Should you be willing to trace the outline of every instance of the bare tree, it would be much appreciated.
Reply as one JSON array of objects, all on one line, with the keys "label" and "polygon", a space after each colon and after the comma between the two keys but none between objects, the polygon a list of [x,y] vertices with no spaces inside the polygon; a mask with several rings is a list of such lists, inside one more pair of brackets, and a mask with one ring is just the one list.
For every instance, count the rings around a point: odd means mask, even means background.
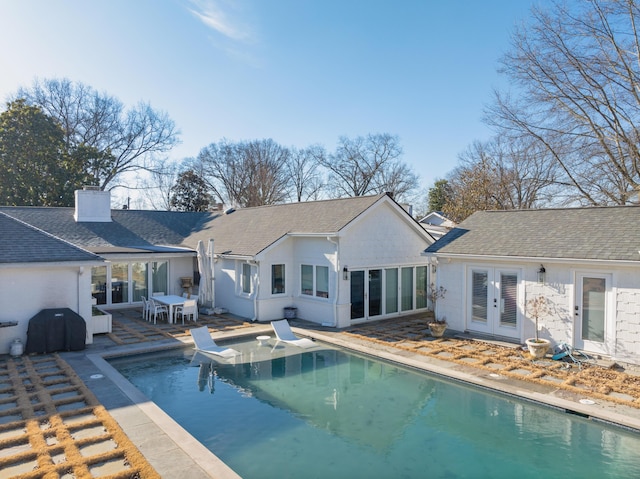
[{"label": "bare tree", "polygon": [[515,99],[505,92],[496,92],[494,102],[487,111],[487,121],[503,131],[528,135],[545,147],[560,169],[562,176],[556,183],[572,188],[571,199],[579,203],[593,205],[636,203],[640,182],[640,41],[637,26],[640,15],[640,8],[637,0],[582,0],[565,4],[554,2],[552,9],[533,8],[531,23],[516,30],[510,52],[503,57],[501,70],[512,82],[519,95]]},{"label": "bare tree", "polygon": [[81,83],[74,83],[67,79],[51,79],[42,81],[36,80],[30,89],[22,88],[18,90],[16,98],[24,98],[30,104],[38,106],[48,115],[56,119],[64,130],[67,148],[70,152],[79,151],[89,173],[102,189],[118,187],[118,178],[124,173],[148,169],[152,169],[157,155],[169,151],[178,141],[178,133],[173,122],[166,113],[153,110],[149,104],[141,103],[127,111],[121,102],[114,97],[101,93]]},{"label": "bare tree", "polygon": [[319,170],[320,160],[326,156],[324,148],[318,145],[314,145],[304,149],[291,148],[290,160],[287,164],[288,173],[291,179],[295,196],[296,202],[306,201],[317,198],[324,186],[323,180]]},{"label": "bare tree", "polygon": [[334,153],[320,159],[320,164],[329,171],[328,186],[332,195],[337,197],[350,196],[359,196],[389,192],[393,193],[400,200],[402,196],[407,195],[418,187],[418,178],[407,165],[400,161],[402,151],[398,137],[385,133],[383,134],[370,134],[365,137],[357,137],[353,139],[341,137]]},{"label": "bare tree", "polygon": [[204,177],[214,196],[220,198],[227,204],[242,207],[257,206],[280,203],[288,197],[288,185],[287,164],[289,160],[290,153],[288,149],[279,145],[270,139],[233,143],[223,140],[216,144],[212,144],[202,149],[198,156],[197,161],[201,163]]},{"label": "bare tree", "polygon": [[459,157],[460,165],[451,173],[446,181],[447,187],[447,194],[442,207],[443,211],[454,220],[459,222],[477,210],[500,209],[525,209],[551,204],[556,180],[556,165],[549,158],[548,152],[530,138],[518,139],[506,139],[497,136],[494,140],[485,143],[475,142]]}]

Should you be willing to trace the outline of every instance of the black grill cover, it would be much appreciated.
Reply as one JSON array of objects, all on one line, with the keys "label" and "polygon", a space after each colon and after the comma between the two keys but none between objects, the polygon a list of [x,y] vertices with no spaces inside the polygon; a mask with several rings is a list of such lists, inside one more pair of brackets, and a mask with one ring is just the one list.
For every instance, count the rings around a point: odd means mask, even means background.
[{"label": "black grill cover", "polygon": [[57,309],[43,309],[30,319],[27,334],[26,353],[47,353],[59,351],[76,351],[85,349],[86,335],[86,324],[83,318],[69,308],[59,308]]}]

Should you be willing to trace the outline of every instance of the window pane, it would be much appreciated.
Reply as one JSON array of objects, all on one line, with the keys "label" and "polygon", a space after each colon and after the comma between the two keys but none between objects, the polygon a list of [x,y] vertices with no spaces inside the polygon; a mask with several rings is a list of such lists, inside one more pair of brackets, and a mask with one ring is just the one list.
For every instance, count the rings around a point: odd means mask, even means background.
[{"label": "window pane", "polygon": [[301,265],[301,293],[307,295],[313,295],[313,266],[309,265]]},{"label": "window pane", "polygon": [[146,263],[137,262],[132,264],[133,297],[133,302],[137,302],[142,301],[142,296],[148,297],[147,290],[147,278],[148,264]]},{"label": "window pane", "polygon": [[583,282],[582,305],[583,309],[582,326],[582,339],[599,342],[604,342],[605,336],[605,316],[606,282],[605,278],[592,278],[584,277]]},{"label": "window pane", "polygon": [[128,263],[113,263],[111,269],[111,284],[112,304],[123,303],[128,303]]},{"label": "window pane", "polygon": [[285,293],[285,267],[282,263],[277,265],[272,265],[272,294],[281,294]]},{"label": "window pane", "polygon": [[485,323],[487,322],[488,306],[488,273],[483,271],[472,271],[472,320]]},{"label": "window pane", "polygon": [[251,265],[246,263],[242,263],[242,275],[241,280],[243,293],[247,293],[247,294],[251,293]]},{"label": "window pane", "polygon": [[515,327],[517,323],[517,275],[510,273],[501,273],[500,288],[500,322],[501,326]]},{"label": "window pane", "polygon": [[329,297],[328,291],[329,287],[328,282],[328,267],[324,266],[316,266],[316,296],[325,298]]},{"label": "window pane", "polygon": [[386,269],[385,272],[385,314],[394,313],[398,312],[398,270],[394,268],[392,269]]},{"label": "window pane", "polygon": [[401,274],[401,307],[402,311],[405,311],[413,309],[413,267],[403,267]]},{"label": "window pane", "polygon": [[416,309],[425,308],[427,307],[427,291],[428,287],[427,282],[427,266],[416,267]]},{"label": "window pane", "polygon": [[96,300],[97,304],[106,304],[106,292],[107,270],[107,266],[92,267],[92,274],[91,278],[92,288],[92,295]]},{"label": "window pane", "polygon": [[152,265],[152,293],[161,292],[167,294],[169,293],[168,288],[168,262],[154,262]]}]

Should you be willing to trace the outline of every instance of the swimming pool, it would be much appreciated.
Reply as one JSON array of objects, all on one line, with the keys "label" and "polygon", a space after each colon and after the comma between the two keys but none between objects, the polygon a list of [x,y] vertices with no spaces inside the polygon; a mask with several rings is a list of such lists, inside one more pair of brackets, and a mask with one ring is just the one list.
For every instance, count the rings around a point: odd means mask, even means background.
[{"label": "swimming pool", "polygon": [[291,346],[260,346],[253,340],[229,345],[243,353],[237,360],[228,363],[214,361],[189,349],[108,360],[124,376],[243,478],[303,477],[307,478],[468,477],[640,477],[640,436],[626,430],[472,387],[320,343],[312,350],[304,351]]}]

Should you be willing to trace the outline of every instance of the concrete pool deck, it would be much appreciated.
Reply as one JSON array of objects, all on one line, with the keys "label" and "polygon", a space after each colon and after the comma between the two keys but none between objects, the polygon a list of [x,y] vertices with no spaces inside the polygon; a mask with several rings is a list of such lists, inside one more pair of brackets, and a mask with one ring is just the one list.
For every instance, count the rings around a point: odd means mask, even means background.
[{"label": "concrete pool deck", "polygon": [[[640,431],[640,378],[634,369],[623,370],[615,365],[579,367],[552,360],[532,361],[519,345],[455,336],[436,339],[430,337],[424,319],[417,317],[405,317],[365,324],[338,331],[294,320],[291,325],[300,334],[448,377],[535,401],[588,417],[613,423]],[[132,447],[146,460],[153,470],[145,475],[145,470],[131,471],[126,461],[106,467],[103,460],[86,475],[78,474],[74,477],[98,477],[112,473],[127,477],[128,471],[138,473],[137,477],[206,478],[232,478],[239,477],[119,375],[103,358],[110,356],[135,354],[191,344],[189,329],[194,323],[185,325],[151,324],[140,319],[140,309],[113,310],[113,333],[99,336],[83,351],[20,358],[0,357],[0,366],[10,370],[17,364],[58,359],[71,368],[79,380],[77,387],[86,391],[84,404],[77,401],[79,412],[94,401],[116,421]],[[249,323],[239,317],[201,317],[196,326],[208,325],[217,343],[236,337],[273,335],[269,324]],[[29,476],[28,467],[34,468],[33,456],[28,456],[29,443],[21,440],[21,445],[2,449],[0,460],[12,468],[0,468],[0,479],[12,477],[41,477],[35,474]],[[3,390],[0,378],[0,441],[11,443],[11,435],[25,435],[21,427],[12,426],[1,405],[13,402],[9,388]],[[93,454],[84,454],[91,466],[91,457],[105,457],[114,446],[108,442],[95,440]],[[69,434],[80,441],[88,435],[81,424]],[[65,415],[73,415],[74,399],[65,402]],[[39,381],[37,367],[26,368],[35,376],[31,381]],[[96,429],[96,423],[88,421],[85,428]]]}]

